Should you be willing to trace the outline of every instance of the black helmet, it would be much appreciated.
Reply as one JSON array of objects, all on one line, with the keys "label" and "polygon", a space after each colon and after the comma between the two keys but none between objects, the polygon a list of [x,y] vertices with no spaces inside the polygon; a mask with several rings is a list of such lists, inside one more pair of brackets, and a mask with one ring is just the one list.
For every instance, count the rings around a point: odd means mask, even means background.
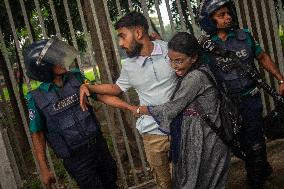
[{"label": "black helmet", "polygon": [[200,3],[199,7],[198,16],[199,23],[201,27],[207,34],[211,35],[216,33],[217,29],[216,24],[211,18],[212,14],[220,8],[225,5],[229,8],[232,19],[232,26],[229,28],[227,29],[235,29],[237,26],[237,15],[235,9],[234,4],[232,0],[204,0]]},{"label": "black helmet", "polygon": [[32,79],[43,82],[52,82],[53,78],[53,66],[58,65],[62,65],[68,69],[71,64],[74,60],[78,53],[74,47],[70,46],[66,43],[60,40],[56,37],[53,37],[49,40],[43,40],[37,41],[28,46],[25,52],[24,58],[24,62],[26,67],[27,72],[27,76]]}]

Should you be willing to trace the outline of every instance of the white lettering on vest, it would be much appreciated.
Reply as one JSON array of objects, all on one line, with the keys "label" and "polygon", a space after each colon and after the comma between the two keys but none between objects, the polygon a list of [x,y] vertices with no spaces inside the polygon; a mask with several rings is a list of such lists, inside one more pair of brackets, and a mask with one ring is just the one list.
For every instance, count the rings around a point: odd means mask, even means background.
[{"label": "white lettering on vest", "polygon": [[56,111],[60,110],[66,107],[71,106],[77,103],[78,101],[79,103],[79,98],[77,94],[73,94],[73,95],[67,97],[57,102],[53,105],[53,109]]}]

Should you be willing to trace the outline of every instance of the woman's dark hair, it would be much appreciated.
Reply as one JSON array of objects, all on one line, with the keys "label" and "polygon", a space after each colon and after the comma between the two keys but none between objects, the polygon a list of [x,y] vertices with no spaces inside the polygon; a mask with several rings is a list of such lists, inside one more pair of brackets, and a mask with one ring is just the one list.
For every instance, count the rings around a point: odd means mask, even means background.
[{"label": "woman's dark hair", "polygon": [[168,43],[168,49],[181,53],[185,54],[190,57],[194,56],[195,54],[199,55],[201,51],[201,48],[197,40],[193,35],[186,32],[178,32],[178,33],[174,35]]},{"label": "woman's dark hair", "polygon": [[119,20],[115,24],[114,26],[116,30],[123,27],[129,27],[140,26],[144,29],[147,34],[148,32],[149,26],[147,20],[143,14],[135,11],[133,11],[128,13]]}]

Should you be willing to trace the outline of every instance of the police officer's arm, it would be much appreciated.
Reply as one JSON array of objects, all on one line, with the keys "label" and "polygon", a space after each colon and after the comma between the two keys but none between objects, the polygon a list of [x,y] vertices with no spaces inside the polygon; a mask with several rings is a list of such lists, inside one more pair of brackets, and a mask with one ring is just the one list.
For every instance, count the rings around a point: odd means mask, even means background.
[{"label": "police officer's arm", "polygon": [[36,157],[39,163],[40,169],[44,171],[49,169],[47,165],[46,152],[46,140],[43,132],[41,130],[40,132],[32,133],[31,135],[35,152]]},{"label": "police officer's arm", "polygon": [[35,155],[39,164],[40,169],[40,173],[44,184],[45,184],[48,189],[51,188],[51,184],[55,182],[55,178],[52,172],[49,170],[46,158],[46,140],[43,132],[44,128],[44,122],[36,106],[31,94],[29,93],[28,92],[27,99],[27,103],[29,111],[29,127],[33,144],[34,150]]},{"label": "police officer's arm", "polygon": [[[283,81],[284,79],[283,75],[280,72],[278,68],[275,63],[274,64],[270,56],[266,53],[265,52],[261,52],[257,57],[258,60],[263,67],[270,73],[279,81]],[[279,85],[279,91],[280,95],[284,95],[284,85],[283,83]]]},{"label": "police officer's arm", "polygon": [[[256,41],[248,30],[245,31],[249,34],[249,35],[248,41],[251,45],[255,57],[264,68],[270,73],[279,81],[283,81],[284,79],[283,75],[280,72],[278,68],[269,55],[265,52],[263,50],[258,42]],[[280,95],[284,95],[284,84],[280,84],[279,87],[279,93]]]},{"label": "police officer's arm", "polygon": [[55,183],[55,178],[54,174],[50,171],[47,163],[46,152],[46,142],[44,134],[41,130],[40,132],[33,133],[31,136],[32,138],[35,155],[37,159],[39,165],[40,171],[41,176],[44,184],[46,185],[47,189],[51,188],[51,184],[54,183]]}]

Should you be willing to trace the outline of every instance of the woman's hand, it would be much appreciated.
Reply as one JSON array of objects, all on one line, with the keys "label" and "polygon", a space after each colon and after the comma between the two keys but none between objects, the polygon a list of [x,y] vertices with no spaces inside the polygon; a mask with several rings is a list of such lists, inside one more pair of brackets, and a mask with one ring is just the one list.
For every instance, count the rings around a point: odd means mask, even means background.
[{"label": "woman's hand", "polygon": [[87,103],[88,105],[87,98],[89,95],[90,97],[90,92],[88,88],[87,84],[82,84],[80,87],[80,106],[84,112],[85,111],[88,110]]}]

